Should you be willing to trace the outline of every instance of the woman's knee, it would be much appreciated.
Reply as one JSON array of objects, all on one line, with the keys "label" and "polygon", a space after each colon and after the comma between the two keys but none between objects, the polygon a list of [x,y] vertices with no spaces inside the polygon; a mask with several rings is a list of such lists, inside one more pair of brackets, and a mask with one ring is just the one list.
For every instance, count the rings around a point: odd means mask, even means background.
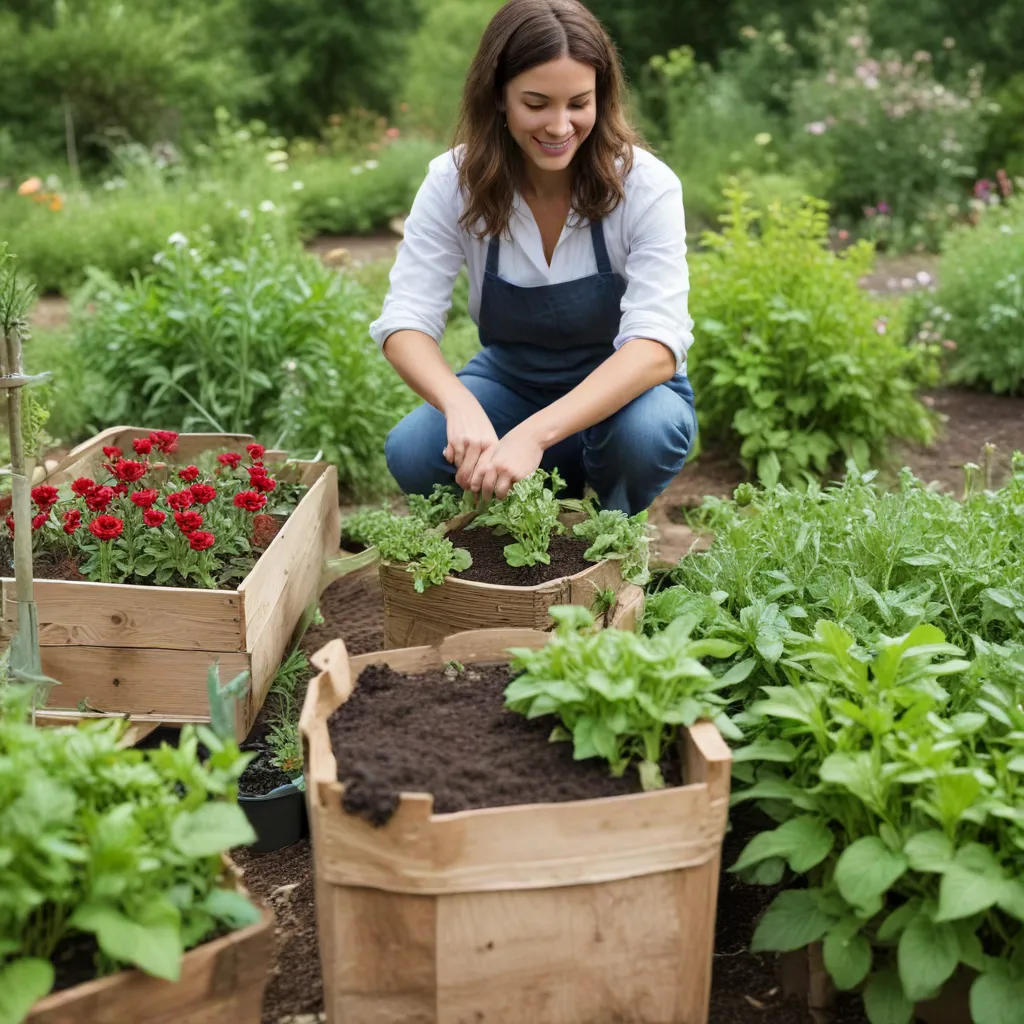
[{"label": "woman's knee", "polygon": [[[445,425],[444,417],[430,406],[423,406],[404,417],[387,435],[384,448],[386,465],[404,494],[428,494],[436,483],[446,483],[454,472],[443,456]],[[437,423],[430,422],[435,416],[440,422],[440,431]]]},{"label": "woman's knee", "polygon": [[668,387],[656,387],[641,395],[608,419],[589,430],[585,439],[588,454],[600,456],[621,466],[624,471],[654,462],[677,472],[685,461],[696,436],[696,419],[692,405]]}]

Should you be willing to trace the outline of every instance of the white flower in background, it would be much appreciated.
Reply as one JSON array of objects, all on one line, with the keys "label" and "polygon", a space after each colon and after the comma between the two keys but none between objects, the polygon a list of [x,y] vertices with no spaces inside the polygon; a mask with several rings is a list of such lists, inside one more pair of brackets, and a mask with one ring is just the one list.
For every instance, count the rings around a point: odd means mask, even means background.
[{"label": "white flower in background", "polygon": [[271,213],[277,210],[276,206],[272,200],[267,199],[261,202],[258,208],[261,213]]},{"label": "white flower in background", "polygon": [[847,38],[847,44],[854,49],[860,49],[864,44],[864,37],[859,35],[853,35]]},{"label": "white flower in background", "polygon": [[292,182],[291,187],[292,191],[302,191],[305,187],[303,182],[297,180]]},{"label": "white flower in background", "polygon": [[922,286],[926,286],[932,283],[933,279],[931,274],[926,271],[922,270],[917,272],[916,277],[917,282]]},{"label": "white flower in background", "polygon": [[198,261],[201,255],[198,249],[194,248],[189,248],[189,255],[194,261]]},{"label": "white flower in background", "polygon": [[289,170],[289,166],[286,162],[284,163],[277,163],[270,165],[270,169],[276,172],[286,172]]},{"label": "white flower in background", "polygon": [[286,151],[282,149],[270,150],[266,155],[266,161],[271,164],[278,164],[287,162],[288,158],[288,155]]},{"label": "white flower in background", "polygon": [[950,37],[945,37],[943,40],[943,47],[947,49],[952,49],[956,47],[956,42],[954,38]]},{"label": "white flower in background", "polygon": [[172,245],[180,249],[188,244],[188,239],[182,232],[175,232],[169,236],[167,241],[169,245]]},{"label": "white flower in background", "polygon": [[164,252],[159,251],[153,255],[152,261],[154,264],[159,266],[165,258]]},{"label": "white flower in background", "polygon": [[374,170],[378,168],[379,164],[376,160],[371,159],[364,162],[364,167],[369,170]]},{"label": "white flower in background", "polygon": [[759,146],[766,146],[770,144],[772,140],[772,135],[768,132],[761,132],[756,135],[754,139],[755,143]]},{"label": "white flower in background", "polygon": [[252,215],[250,210],[248,208],[244,208],[239,211],[239,215],[241,219],[246,220],[250,219]]},{"label": "white flower in background", "polygon": [[351,171],[352,174],[357,175],[363,173],[364,167],[358,164],[352,166]]},{"label": "white flower in background", "polygon": [[822,135],[827,131],[827,126],[824,121],[815,121],[805,125],[805,130],[812,135]]}]

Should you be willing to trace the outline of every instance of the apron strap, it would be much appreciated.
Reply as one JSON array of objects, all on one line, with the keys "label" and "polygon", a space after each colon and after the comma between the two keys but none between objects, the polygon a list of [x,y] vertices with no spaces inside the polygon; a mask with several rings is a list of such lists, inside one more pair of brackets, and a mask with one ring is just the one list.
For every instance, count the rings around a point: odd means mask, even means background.
[{"label": "apron strap", "polygon": [[599,274],[605,275],[613,273],[606,245],[602,220],[597,220],[591,223],[592,240]]},{"label": "apron strap", "polygon": [[499,266],[499,252],[500,244],[498,236],[493,236],[490,240],[486,260],[486,273],[496,277],[498,276]]}]

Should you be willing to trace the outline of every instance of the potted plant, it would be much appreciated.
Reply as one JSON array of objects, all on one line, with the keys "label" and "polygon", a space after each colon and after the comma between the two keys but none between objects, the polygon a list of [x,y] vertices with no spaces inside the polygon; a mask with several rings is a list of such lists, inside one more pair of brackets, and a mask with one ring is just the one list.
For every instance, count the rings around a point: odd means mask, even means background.
[{"label": "potted plant", "polygon": [[630,518],[614,510],[598,510],[593,501],[558,500],[557,493],[565,486],[557,471],[539,471],[514,486],[507,498],[476,507],[470,494],[460,496],[439,486],[429,498],[409,497],[410,515],[397,516],[384,509],[360,513],[346,520],[343,537],[374,548],[380,555],[379,573],[385,609],[385,648],[434,643],[457,632],[497,626],[547,629],[549,607],[560,603],[590,606],[607,624],[633,622],[643,602],[640,588],[649,578],[649,535],[646,511]]},{"label": "potted plant", "polygon": [[586,1024],[599,1019],[706,1022],[721,842],[726,826],[731,756],[713,721],[724,713],[717,691],[733,681],[700,660],[729,655],[735,645],[690,640],[686,621],[652,640],[624,630],[594,631],[594,615],[583,607],[554,608],[556,631],[494,629],[461,633],[434,645],[350,657],[339,639],[317,652],[301,720],[319,901],[318,916],[328,1021],[356,1024],[384,1019],[495,1019],[507,1024]]}]

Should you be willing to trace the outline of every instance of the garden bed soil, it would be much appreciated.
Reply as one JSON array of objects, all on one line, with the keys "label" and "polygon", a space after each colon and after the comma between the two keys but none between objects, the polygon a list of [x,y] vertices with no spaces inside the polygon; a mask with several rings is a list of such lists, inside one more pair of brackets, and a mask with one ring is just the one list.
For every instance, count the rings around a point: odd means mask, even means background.
[{"label": "garden bed soil", "polygon": [[256,750],[258,755],[246,768],[239,780],[239,793],[243,796],[264,796],[280,786],[289,785],[292,781],[287,775],[272,763],[270,750],[266,746],[247,743],[243,745],[243,750],[249,751]]},{"label": "garden bed soil", "polygon": [[[478,664],[407,674],[380,663],[362,669],[352,696],[327,719],[332,747],[338,766],[338,779],[345,784],[344,809],[379,826],[385,824],[397,808],[401,792],[425,792],[433,794],[435,813],[449,813],[477,808],[577,801],[642,792],[636,770],[614,779],[602,759],[573,760],[572,742],[549,742],[556,720],[550,716],[531,720],[504,707],[503,693],[513,674],[508,664]],[[681,770],[677,759],[663,767],[666,779],[679,784]]]},{"label": "garden bed soil", "polygon": [[585,570],[594,564],[583,557],[590,544],[586,541],[565,535],[551,537],[549,548],[550,564],[539,563],[532,566],[511,567],[505,559],[504,548],[515,541],[512,537],[496,535],[491,529],[469,528],[451,532],[448,537],[455,547],[468,549],[473,561],[469,569],[455,574],[460,580],[508,586],[534,586],[574,575]]}]

